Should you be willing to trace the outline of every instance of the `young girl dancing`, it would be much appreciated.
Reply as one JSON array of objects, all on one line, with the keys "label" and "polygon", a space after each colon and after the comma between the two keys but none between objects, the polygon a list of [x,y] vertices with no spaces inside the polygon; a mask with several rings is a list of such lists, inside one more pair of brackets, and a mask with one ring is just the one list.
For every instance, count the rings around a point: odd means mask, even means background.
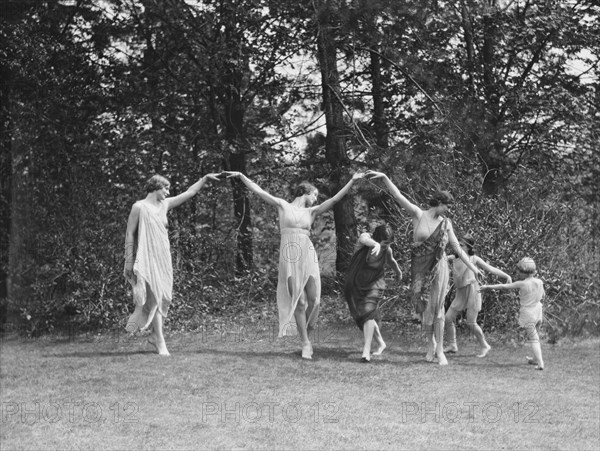
[{"label": "young girl dancing", "polygon": [[[445,316],[446,327],[448,332],[447,339],[448,346],[444,349],[444,353],[458,353],[455,322],[457,316],[463,311],[467,310],[467,324],[474,335],[480,347],[480,352],[476,357],[485,357],[491,348],[485,339],[482,329],[477,323],[478,313],[481,309],[482,301],[479,291],[479,284],[474,274],[465,264],[462,260],[450,255],[449,259],[452,263],[452,270],[456,294]],[[469,255],[469,261],[475,266],[500,277],[505,278],[507,283],[512,283],[511,277],[499,269],[490,265],[474,253],[474,241],[473,236],[466,234],[459,241],[462,250]]]},{"label": "young girl dancing", "polygon": [[492,285],[482,285],[480,290],[501,289],[505,290],[518,289],[520,301],[519,326],[525,329],[527,334],[527,338],[533,349],[534,358],[526,357],[527,363],[536,365],[535,369],[540,370],[544,370],[544,365],[539,337],[539,327],[541,326],[543,315],[541,301],[545,294],[543,283],[539,278],[534,277],[536,273],[536,265],[533,259],[526,257],[519,261],[517,265],[518,275],[519,280],[512,283]]}]

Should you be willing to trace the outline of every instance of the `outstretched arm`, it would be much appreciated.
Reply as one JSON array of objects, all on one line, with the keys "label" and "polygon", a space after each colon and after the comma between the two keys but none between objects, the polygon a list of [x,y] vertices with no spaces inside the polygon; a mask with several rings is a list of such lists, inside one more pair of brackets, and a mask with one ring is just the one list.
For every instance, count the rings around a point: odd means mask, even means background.
[{"label": "outstretched arm", "polygon": [[461,248],[453,230],[452,223],[448,219],[448,244],[453,248],[457,255],[465,264],[475,275],[476,277],[481,275],[481,273],[477,267],[472,263],[465,252]]},{"label": "outstretched arm", "polygon": [[512,282],[512,278],[507,274],[499,269],[487,263],[480,258],[479,257],[475,257],[475,264],[480,267],[484,269],[484,270],[493,274],[499,277],[505,278],[506,279],[506,283],[510,283]]},{"label": "outstretched arm", "polygon": [[205,186],[208,180],[212,180],[219,181],[218,173],[209,173],[204,176],[191,186],[183,193],[173,197],[167,198],[168,206],[169,210],[177,207],[193,197]]},{"label": "outstretched arm", "polygon": [[247,187],[250,191],[256,194],[263,200],[267,203],[276,207],[280,207],[284,201],[284,200],[271,195],[258,186],[255,182],[253,182],[246,176],[243,173],[234,171],[226,171],[227,177],[239,178]]},{"label": "outstretched arm", "polygon": [[494,289],[506,290],[515,289],[519,289],[523,287],[523,282],[521,281],[516,281],[518,282],[513,282],[504,284],[486,285],[481,285],[480,287],[480,291],[482,291]]},{"label": "outstretched arm", "polygon": [[387,189],[391,195],[406,212],[415,218],[419,216],[422,211],[419,207],[411,203],[399,190],[391,181],[386,174],[380,172],[368,170],[365,175],[371,179],[381,178],[386,186]]},{"label": "outstretched arm", "polygon": [[356,172],[350,180],[336,195],[317,206],[313,207],[312,212],[315,217],[329,210],[346,195],[351,188],[355,181],[364,177],[365,173]]}]

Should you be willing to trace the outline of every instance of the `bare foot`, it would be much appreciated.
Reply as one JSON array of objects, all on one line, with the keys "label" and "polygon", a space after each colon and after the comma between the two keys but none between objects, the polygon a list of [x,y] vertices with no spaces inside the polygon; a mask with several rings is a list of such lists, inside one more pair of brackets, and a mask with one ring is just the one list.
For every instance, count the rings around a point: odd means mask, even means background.
[{"label": "bare foot", "polygon": [[302,358],[305,359],[309,360],[312,359],[312,346],[310,342],[306,342],[308,343],[303,344],[302,351]]},{"label": "bare foot", "polygon": [[448,362],[443,352],[441,352],[437,354],[438,364],[442,366],[448,365]]},{"label": "bare foot", "polygon": [[151,334],[147,340],[148,343],[154,346],[158,354],[162,356],[170,356],[170,354],[168,350],[167,349],[165,341],[159,342],[155,339],[157,338],[152,335]]},{"label": "bare foot", "polygon": [[533,365],[537,365],[537,363],[535,359],[528,356],[526,356],[526,360],[528,364]]},{"label": "bare foot", "polygon": [[433,350],[429,350],[425,358],[427,362],[433,362],[435,357],[435,351]]},{"label": "bare foot", "polygon": [[453,354],[458,352],[458,349],[456,345],[454,344],[455,345],[450,345],[444,348],[444,353],[449,353]]},{"label": "bare foot", "polygon": [[381,342],[380,345],[374,353],[373,351],[373,355],[381,355],[382,353],[385,349],[386,348],[386,344],[383,342]]},{"label": "bare foot", "polygon": [[478,358],[482,358],[486,356],[491,349],[491,345],[490,347],[487,343],[485,346],[486,347],[483,347],[480,353],[480,354],[477,355]]}]

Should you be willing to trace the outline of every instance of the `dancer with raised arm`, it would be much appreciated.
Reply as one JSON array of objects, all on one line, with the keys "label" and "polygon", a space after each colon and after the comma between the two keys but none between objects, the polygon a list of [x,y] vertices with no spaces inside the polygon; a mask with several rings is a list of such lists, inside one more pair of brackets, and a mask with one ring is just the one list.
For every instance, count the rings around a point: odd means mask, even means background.
[{"label": "dancer with raised arm", "polygon": [[399,281],[402,277],[402,273],[398,264],[393,255],[391,244],[393,237],[392,231],[388,225],[383,224],[376,227],[372,235],[368,233],[364,233],[359,237],[355,252],[350,262],[346,277],[344,294],[351,314],[357,325],[364,333],[364,343],[362,357],[362,362],[368,363],[371,359],[371,344],[374,337],[379,346],[372,355],[380,355],[387,346],[382,337],[378,323],[380,321],[379,304],[386,288],[385,275],[385,267],[390,266],[394,271]]},{"label": "dancer with raised arm", "polygon": [[355,173],[351,179],[336,195],[319,205],[314,205],[318,197],[318,189],[307,182],[300,183],[293,192],[294,200],[290,203],[283,199],[273,196],[265,191],[240,172],[226,172],[229,176],[238,178],[254,193],[270,205],[277,207],[278,211],[281,237],[277,294],[277,301],[279,313],[279,336],[294,335],[297,328],[302,345],[302,359],[312,359],[313,349],[308,334],[314,327],[318,316],[321,291],[320,271],[316,251],[309,237],[312,224],[317,217],[330,209],[348,193],[355,181],[363,177],[364,173]]},{"label": "dancer with raised arm", "polygon": [[147,341],[154,346],[159,355],[169,355],[163,334],[163,320],[167,316],[172,297],[173,274],[169,240],[167,215],[168,211],[182,204],[197,194],[206,184],[208,180],[218,180],[218,174],[207,174],[190,187],[186,192],[174,197],[168,197],[170,190],[170,181],[159,175],[154,175],[147,182],[145,188],[147,194],[145,199],[135,202],[129,215],[126,233],[124,275],[132,286],[135,309],[126,326],[126,330],[131,333],[147,330],[151,326],[152,332]]},{"label": "dancer with raised arm", "polygon": [[422,315],[422,324],[428,339],[428,351],[425,359],[430,362],[437,360],[440,365],[447,365],[448,363],[443,351],[444,321],[445,312],[444,305],[445,297],[448,291],[449,269],[445,249],[448,244],[452,246],[459,257],[476,276],[480,276],[480,271],[470,262],[468,257],[462,250],[454,233],[451,221],[445,216],[454,200],[448,191],[437,191],[429,201],[430,209],[423,210],[409,201],[405,197],[383,172],[367,171],[365,175],[370,178],[381,178],[392,196],[401,207],[412,217],[413,233],[413,244],[411,254],[411,290],[412,300],[416,312]]}]

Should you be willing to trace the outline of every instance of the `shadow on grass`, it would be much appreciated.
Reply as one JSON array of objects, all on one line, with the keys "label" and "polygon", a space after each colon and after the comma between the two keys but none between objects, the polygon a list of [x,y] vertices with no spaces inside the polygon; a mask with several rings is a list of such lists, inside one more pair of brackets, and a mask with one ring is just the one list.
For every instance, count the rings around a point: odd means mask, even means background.
[{"label": "shadow on grass", "polygon": [[144,349],[143,347],[139,349],[124,350],[104,351],[82,351],[47,354],[42,354],[42,357],[49,358],[85,358],[108,357],[124,357],[138,355],[158,355],[154,350],[148,349]]},{"label": "shadow on grass", "polygon": [[355,348],[329,348],[315,347],[312,360],[305,360],[301,359],[301,350],[269,351],[219,349],[201,349],[192,352],[199,354],[218,356],[234,356],[246,359],[251,358],[261,358],[272,360],[302,361],[308,365],[316,363],[349,363],[367,367],[370,365],[381,366],[401,367],[416,366],[424,366],[439,365],[428,362],[424,359],[425,353],[414,351],[395,351],[388,348],[382,356],[373,356],[371,360],[368,364],[361,361],[361,352]]}]

